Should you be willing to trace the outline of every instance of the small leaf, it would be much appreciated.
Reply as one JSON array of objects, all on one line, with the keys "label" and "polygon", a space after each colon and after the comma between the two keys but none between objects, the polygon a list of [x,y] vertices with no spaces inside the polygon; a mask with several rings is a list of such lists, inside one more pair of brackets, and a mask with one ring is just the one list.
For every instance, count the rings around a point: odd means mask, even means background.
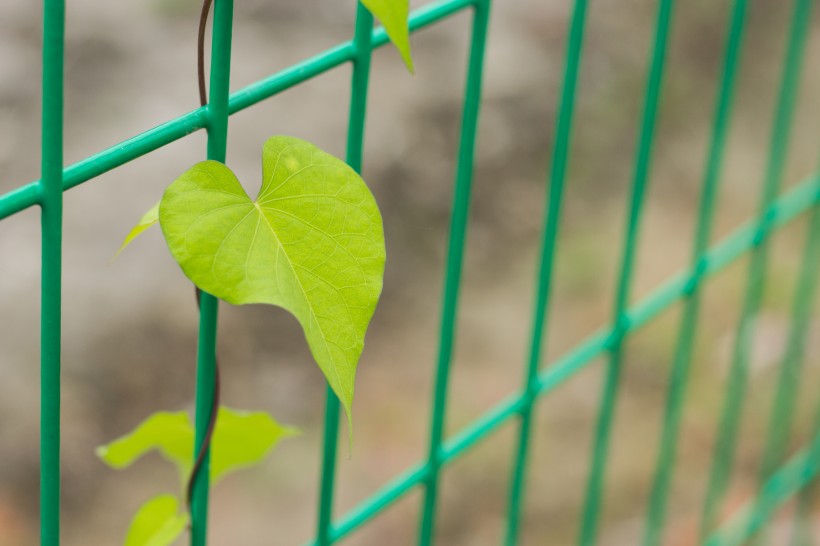
[{"label": "small leaf", "polygon": [[409,72],[414,73],[414,67],[411,52],[409,37],[409,0],[361,0],[363,5],[382,23],[388,36],[399,52],[406,65]]},{"label": "small leaf", "polygon": [[295,429],[279,425],[269,414],[262,412],[243,412],[222,407],[219,411],[213,438],[210,466],[211,479],[213,483],[232,472],[261,462],[275,447],[280,440],[298,433]]},{"label": "small leaf", "polygon": [[381,292],[385,257],[382,221],[376,202],[363,180],[347,164],[309,143],[295,138],[279,136],[269,139],[263,147],[263,183],[256,201],[251,201],[234,174],[224,165],[214,161],[200,162],[167,187],[160,205],[160,222],[168,247],[186,275],[201,289],[233,304],[268,303],[285,308],[299,320],[314,358],[350,417],[356,367],[363,348],[365,333]]},{"label": "small leaf", "polygon": [[186,513],[180,513],[178,499],[171,494],[164,494],[152,498],[142,505],[132,520],[125,541],[125,546],[170,546],[183,533],[187,526],[189,517]]},{"label": "small leaf", "polygon": [[119,249],[115,255],[115,257],[119,255],[133,240],[143,232],[155,224],[159,222],[159,203],[158,203],[145,213],[141,218],[137,225],[135,225],[127,235]]},{"label": "small leaf", "polygon": [[131,433],[115,440],[109,444],[97,448],[96,453],[105,463],[116,469],[128,467],[136,460],[148,452],[156,449],[167,459],[175,464],[183,476],[191,471],[194,440],[194,432],[189,417],[185,411],[179,412],[158,412],[152,415],[144,421]]}]

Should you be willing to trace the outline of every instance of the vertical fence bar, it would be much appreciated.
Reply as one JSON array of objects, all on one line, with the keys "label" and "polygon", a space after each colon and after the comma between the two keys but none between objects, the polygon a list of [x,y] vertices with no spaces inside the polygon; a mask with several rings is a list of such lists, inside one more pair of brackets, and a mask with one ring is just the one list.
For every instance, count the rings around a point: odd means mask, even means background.
[{"label": "vertical fence bar", "polygon": [[694,340],[697,326],[701,296],[699,283],[706,266],[704,256],[708,249],[716,204],[721,169],[734,96],[735,80],[738,68],[747,10],[747,0],[735,0],[729,26],[729,34],[726,46],[722,82],[718,94],[710,145],[706,164],[691,264],[692,279],[678,335],[678,341],[669,383],[662,433],[649,505],[643,546],[656,546],[661,542],[670,484],[674,469],[677,443],[688,380]]},{"label": "vertical fence bar", "polygon": [[525,373],[524,386],[526,401],[520,412],[519,439],[516,450],[508,507],[508,517],[505,544],[511,546],[517,544],[518,540],[532,422],[533,407],[536,396],[538,373],[543,353],[542,342],[548,318],[548,307],[552,283],[552,276],[560,223],[561,206],[570,146],[577,83],[583,43],[587,0],[576,0],[568,36],[563,89],[561,94],[552,161],[546,219],[543,228],[539,275],[528,362]]},{"label": "vertical fence bar", "polygon": [[816,491],[816,481],[806,486],[800,493],[798,498],[794,526],[789,544],[792,546],[813,546],[815,543],[815,534],[813,530],[815,510],[814,510]]},{"label": "vertical fence bar", "polygon": [[428,546],[433,543],[438,485],[442,456],[441,446],[443,439],[448,383],[456,331],[456,315],[468,219],[479,111],[480,107],[484,57],[491,0],[478,0],[473,7],[472,33],[459,148],[457,162],[444,288],[433,406],[424,496],[419,534],[419,545]]},{"label": "vertical fence bar", "polygon": [[[233,0],[215,0],[213,24],[210,83],[210,98],[207,108],[207,129],[208,133],[207,158],[225,163],[226,157],[228,122],[228,108],[233,10]],[[194,454],[198,453],[205,439],[213,407],[216,376],[216,351],[218,300],[212,295],[202,292],[200,300],[200,323],[198,344],[196,400],[195,409],[196,433]],[[193,487],[192,501],[191,546],[205,546],[207,542],[210,467],[207,453]]]},{"label": "vertical fence bar", "polygon": [[[63,81],[65,0],[44,0],[42,176],[36,191],[42,212],[41,407],[41,546],[59,546],[60,522],[60,392],[63,142]],[[702,524],[704,536],[713,528],[715,513],[726,493],[746,386],[746,371],[755,319],[762,302],[767,261],[767,233],[772,227],[771,208],[782,178],[809,22],[811,0],[796,0],[759,210],[759,236],[753,254],[733,358]],[[450,365],[455,341],[458,297],[466,235],[490,0],[475,0],[471,47],[449,241],[428,461],[424,469],[425,494],[418,543],[425,546],[433,543]],[[733,92],[747,0],[735,1],[701,202],[692,262],[692,276],[678,338],[644,544],[654,546],[660,541],[699,309],[699,277],[707,268],[703,258],[708,246]],[[595,544],[620,373],[630,288],[645,192],[648,184],[655,123],[662,82],[667,41],[674,0],[661,0],[632,190],[632,196],[614,312],[614,332],[609,342],[610,357],[602,399],[579,543],[586,546]],[[517,543],[542,342],[547,320],[554,256],[557,244],[587,1],[576,0],[570,31],[539,267],[540,271],[520,417],[519,441],[511,480],[506,545]],[[772,410],[760,478],[767,478],[784,456],[791,425],[797,387],[820,267],[820,207],[813,205],[805,253],[792,310],[792,328]],[[208,159],[226,161],[233,0],[216,0],[212,49],[211,101],[207,107]],[[352,86],[346,160],[357,172],[361,170],[372,39],[372,15],[359,3],[355,30]],[[203,293],[197,356],[196,449],[201,447],[214,401],[218,299]],[[317,544],[329,545],[335,542],[332,513],[340,407],[334,394],[328,389]],[[208,467],[207,457],[193,489],[191,546],[205,546],[207,541]],[[799,499],[798,532],[811,505],[811,487],[806,488]],[[809,538],[796,533],[792,544],[806,546]],[[817,429],[820,425],[820,405],[817,411]]]},{"label": "vertical fence bar", "polygon": [[610,357],[607,368],[595,438],[595,444],[581,525],[579,544],[583,546],[591,546],[596,543],[599,515],[601,510],[606,468],[622,361],[623,339],[627,330],[626,317],[637,245],[639,226],[649,174],[650,162],[664,70],[667,45],[673,5],[673,0],[662,0],[659,7],[650,73],[648,79],[642,126],[638,145],[631,201],[613,316],[614,333],[610,342]]},{"label": "vertical fence bar", "polygon": [[768,254],[768,238],[764,235],[771,227],[770,207],[778,193],[782,178],[791,130],[791,126],[810,17],[811,0],[796,0],[790,30],[789,40],[769,150],[769,157],[759,205],[759,235],[756,247],[752,252],[743,307],[736,335],[726,395],[702,517],[701,538],[705,538],[714,527],[717,513],[728,487],[747,383],[747,369],[755,320],[762,302]]},{"label": "vertical fence bar", "polygon": [[[806,335],[811,323],[812,310],[815,303],[817,283],[820,276],[820,205],[815,204],[812,209],[801,271],[794,297],[792,327],[788,342],[769,431],[768,443],[763,462],[761,480],[767,479],[784,457],[791,426],[797,388],[797,382],[803,362],[806,344]],[[810,530],[813,503],[816,486],[812,483],[802,490],[798,498],[791,546],[809,546],[812,542],[812,534]],[[812,438],[820,431],[820,402],[818,402]],[[817,190],[820,195],[820,178],[817,178]]]},{"label": "vertical fence bar", "polygon": [[[799,492],[797,503],[795,522],[790,541],[790,546],[815,546],[817,537],[814,531],[815,524],[818,487],[820,483],[816,478]],[[813,222],[814,243],[815,262],[819,259],[816,254],[820,254],[820,227],[816,226],[820,223],[820,206],[815,205],[812,222]],[[816,438],[820,431],[820,399],[818,399],[815,411],[812,438]]]},{"label": "vertical fence bar", "polygon": [[[804,290],[808,293],[806,297],[809,302],[807,323],[805,328],[810,328],[811,316],[811,303],[815,300],[817,278],[820,274],[818,270],[820,266],[820,206],[816,202],[812,210],[810,224],[808,230],[803,264],[796,297]],[[790,542],[790,546],[811,546],[815,545],[813,529],[814,523],[813,518],[815,509],[817,489],[817,479],[803,489],[798,496],[794,519],[794,525]],[[798,304],[795,300],[793,311],[794,315],[793,326],[787,346],[784,367],[788,365],[789,359],[793,358],[799,361],[803,359],[805,347],[805,335],[799,333],[802,328],[798,327],[803,310],[798,310]],[[812,433],[811,437],[815,437],[820,431],[820,400],[818,400]],[[817,192],[820,197],[820,173],[816,181]]]},{"label": "vertical fence bar", "polygon": [[761,484],[776,470],[776,466],[782,462],[786,454],[792,425],[794,410],[797,401],[798,381],[801,375],[807,334],[811,319],[820,261],[820,245],[817,241],[820,237],[820,207],[815,204],[812,210],[811,217],[800,275],[794,295],[792,314],[792,325],[778,381],[776,395],[771,414],[767,439],[761,466],[760,478]]},{"label": "vertical fence bar", "polygon": [[63,206],[62,184],[63,172],[63,90],[65,6],[64,0],[45,0],[43,21],[42,134],[42,175],[39,187],[42,209],[41,221],[42,235],[41,315],[40,440],[40,508],[41,546],[57,546],[60,541],[60,425],[61,321],[62,224]]},{"label": "vertical fence bar", "polygon": [[[357,172],[361,172],[362,167],[367,100],[372,51],[372,36],[373,18],[371,14],[362,4],[358,2],[353,43],[355,49],[352,65],[352,77],[347,140],[346,162]],[[317,546],[327,546],[334,542],[332,530],[333,504],[337,456],[340,403],[334,392],[328,386],[326,390],[326,401],[320,493],[317,520]]]}]

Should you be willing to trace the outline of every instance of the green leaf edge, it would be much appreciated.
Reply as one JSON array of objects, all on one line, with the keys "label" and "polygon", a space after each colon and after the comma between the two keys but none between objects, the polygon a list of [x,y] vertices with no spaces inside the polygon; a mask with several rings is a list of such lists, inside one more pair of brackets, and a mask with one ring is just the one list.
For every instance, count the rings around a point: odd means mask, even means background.
[{"label": "green leaf edge", "polygon": [[407,69],[411,74],[415,74],[415,70],[411,52],[409,24],[409,0],[361,0],[361,2],[383,25],[388,37],[398,51],[405,64]]},{"label": "green leaf edge", "polygon": [[[170,249],[170,245],[163,216],[167,214],[166,199],[173,184],[192,171],[197,168],[213,168],[222,169],[233,178],[242,190],[242,197],[246,197],[251,203],[256,204],[258,197],[253,198],[242,185],[235,173],[222,162],[213,160],[207,160],[196,163],[167,187],[160,202],[160,225]],[[332,158],[351,171],[367,187],[360,174],[354,170],[343,160],[325,151],[311,142],[295,137],[283,135],[276,135],[267,139],[263,147],[263,151],[276,140],[285,139],[310,145],[319,152]],[[349,394],[340,392],[331,385],[331,389],[334,393],[344,409],[346,415],[349,433],[349,441],[352,446],[353,423],[352,418],[352,402],[353,396],[352,389]],[[268,303],[260,301],[239,301],[222,294],[215,294],[221,299],[235,305],[241,305],[247,303]],[[190,274],[174,256],[186,276],[196,284]],[[381,212],[376,202],[376,211],[381,222]],[[324,369],[319,366],[323,374],[327,377]],[[208,292],[207,288],[200,286],[202,290]],[[286,309],[292,315],[292,311]],[[381,291],[381,284],[378,290]]]},{"label": "green leaf edge", "polygon": [[120,247],[113,257],[112,260],[117,258],[122,251],[136,238],[143,233],[143,232],[159,222],[159,201],[154,206],[145,213],[127,235]]},{"label": "green leaf edge", "polygon": [[[174,543],[185,530],[189,522],[189,516],[187,512],[180,512],[178,498],[170,494],[160,494],[148,500],[140,506],[131,521],[125,539],[124,546],[168,546]],[[145,531],[143,527],[149,527]]]},{"label": "green leaf edge", "polygon": [[[298,428],[280,424],[269,412],[259,411],[248,411],[232,409],[221,405],[219,410],[212,443],[210,477],[211,482],[215,484],[231,473],[261,464],[278,446],[281,441],[287,438],[302,434]],[[215,463],[218,459],[219,446],[226,443],[218,441],[224,433],[224,428],[220,428],[220,423],[225,423],[219,419],[226,414],[240,418],[262,418],[268,421],[270,426],[275,428],[275,437],[271,443],[257,459],[251,462],[235,464],[221,469]]]},{"label": "green leaf edge", "polygon": [[[132,431],[117,438],[107,444],[98,447],[94,452],[109,467],[119,470],[127,468],[143,456],[153,451],[159,452],[162,457],[177,467],[183,487],[193,466],[193,449],[194,427],[187,412],[182,411],[176,412],[159,411],[152,414],[137,425]],[[220,444],[219,439],[224,433],[219,418],[227,413],[238,418],[265,418],[275,430],[275,437],[269,447],[253,462],[229,465],[221,469],[216,465],[212,465],[210,479],[214,484],[231,473],[258,465],[267,458],[283,439],[302,434],[298,428],[281,424],[268,412],[236,410],[221,405],[214,435],[212,454],[212,461],[216,460],[214,453]],[[184,419],[185,434],[189,436],[190,448],[186,450],[190,455],[180,457],[169,451],[161,441],[144,441],[132,454],[111,458],[112,450],[135,441],[139,442],[139,434],[144,432],[154,421],[164,419]],[[184,423],[180,422],[174,425],[176,426]]]},{"label": "green leaf edge", "polygon": [[[123,469],[128,467],[147,453],[157,451],[167,460],[175,465],[179,470],[181,475],[187,474],[191,469],[193,462],[193,451],[194,431],[187,412],[181,411],[176,412],[160,411],[150,415],[129,432],[104,445],[97,447],[95,453],[105,464],[115,469]],[[157,438],[157,434],[151,434],[151,427],[177,427],[175,434],[186,434],[188,439],[177,436],[175,440],[191,446],[185,446],[186,455],[169,448],[170,444],[164,443],[163,437]],[[129,444],[137,444],[135,447]]]}]

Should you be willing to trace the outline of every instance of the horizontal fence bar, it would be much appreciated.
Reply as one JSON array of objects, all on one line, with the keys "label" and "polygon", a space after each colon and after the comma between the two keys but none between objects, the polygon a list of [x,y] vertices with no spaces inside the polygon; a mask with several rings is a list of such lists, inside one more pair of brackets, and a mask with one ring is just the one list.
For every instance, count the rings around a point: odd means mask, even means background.
[{"label": "horizontal fence bar", "polygon": [[[63,172],[63,191],[70,189],[184,137],[205,127],[207,123],[207,112],[205,108],[198,108],[115,145],[65,168]],[[352,60],[355,54],[355,48],[352,41],[347,41],[268,77],[245,87],[230,95],[228,109],[230,116],[275,95]],[[409,23],[411,32],[420,30],[475,4],[476,0],[442,0],[420,8],[411,14]],[[0,196],[0,220],[40,203],[38,180],[20,187]],[[385,45],[389,41],[382,26],[373,30],[372,40],[374,49]]]},{"label": "horizontal fence bar", "polygon": [[[231,95],[229,110],[233,114],[338,66],[353,59],[355,55],[355,46],[352,41],[348,41],[267,78],[250,85]],[[452,15],[476,2],[476,0],[449,0],[430,4],[413,12],[409,22],[411,32],[421,29]],[[372,49],[384,46],[389,41],[383,26],[372,31]]]},{"label": "horizontal fence bar", "polygon": [[[815,177],[802,183],[773,203],[767,210],[762,221],[750,222],[712,248],[692,270],[679,274],[627,311],[621,324],[594,333],[581,344],[560,358],[538,376],[533,393],[509,396],[442,444],[440,464],[446,465],[496,431],[506,422],[520,413],[531,397],[539,398],[562,384],[620,342],[622,337],[635,331],[697,288],[708,277],[722,270],[750,250],[756,248],[778,229],[820,202],[820,178]],[[820,473],[820,435],[807,450],[802,451],[768,480],[757,498],[727,524],[708,538],[707,546],[734,546],[742,543],[763,525],[777,507]],[[209,121],[208,110],[200,107],[62,169],[62,192],[72,188],[206,127]],[[227,112],[231,115],[353,60],[356,54],[355,44],[347,41],[230,94]],[[335,542],[349,534],[430,478],[431,469],[428,463],[411,467],[345,515],[330,528],[330,541]],[[416,31],[475,5],[480,0],[441,0],[411,13],[410,30]],[[41,187],[42,182],[38,180],[0,195],[0,220],[43,202]],[[385,45],[388,39],[383,27],[372,30],[373,49]]]},{"label": "horizontal fence bar", "polygon": [[234,114],[288,89],[333,69],[340,65],[350,61],[354,58],[355,50],[354,44],[349,41],[307,59],[269,77],[249,85],[231,95],[229,105],[229,113]]},{"label": "horizontal fence bar", "polygon": [[[205,110],[200,108],[129,139],[65,168],[63,172],[63,192],[102,174],[173,142],[205,126],[206,118]],[[37,204],[37,196],[34,189],[40,182],[36,181],[0,196],[0,219],[7,217],[5,203],[15,193],[23,193],[26,199],[18,201],[16,208],[11,214]]]},{"label": "horizontal fence bar", "polygon": [[332,542],[336,542],[360,526],[404,496],[407,492],[427,479],[429,472],[425,467],[418,465],[400,475],[381,489],[378,494],[373,496],[352,510],[337,524],[333,528],[330,535]]},{"label": "horizontal fence bar", "polygon": [[[775,233],[778,229],[820,203],[820,173],[800,183],[772,204],[765,215],[767,223],[749,222],[706,252],[701,263],[693,270],[676,275],[628,311],[620,329],[614,327],[596,332],[575,348],[561,357],[539,375],[535,395],[539,398],[558,387],[589,364],[618,341],[618,336],[626,336],[643,326],[682,298],[698,288],[704,280],[726,268],[745,253]],[[333,527],[330,534],[333,543],[347,535],[400,499],[412,489],[426,480],[430,470],[427,465],[416,465],[401,474],[341,518]],[[528,394],[509,396],[442,444],[441,465],[447,464],[488,436],[514,416],[518,415],[527,402]],[[316,542],[310,542],[307,546],[315,546]]]},{"label": "horizontal fence bar", "polygon": [[798,492],[810,484],[820,473],[820,433],[813,440],[809,446],[796,455],[767,481],[756,498],[745,506],[740,512],[709,537],[704,546],[742,546],[759,531],[777,509]]},{"label": "horizontal fence bar", "polygon": [[33,183],[15,189],[0,197],[0,219],[5,218],[22,211],[36,204],[41,204],[42,200],[41,189],[39,183]]}]

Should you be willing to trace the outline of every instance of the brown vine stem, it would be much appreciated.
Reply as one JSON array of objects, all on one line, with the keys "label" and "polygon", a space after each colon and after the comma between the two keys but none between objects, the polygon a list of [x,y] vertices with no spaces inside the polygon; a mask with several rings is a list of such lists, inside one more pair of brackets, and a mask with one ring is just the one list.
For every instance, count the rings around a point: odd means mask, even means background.
[{"label": "brown vine stem", "polygon": [[[186,499],[189,512],[191,511],[191,504],[194,484],[198,475],[202,471],[205,458],[211,444],[219,407],[220,393],[220,373],[218,359],[215,363],[215,378],[213,402],[208,424],[203,441],[194,463],[187,485],[187,494]],[[197,46],[197,62],[198,82],[200,103],[203,108],[207,105],[207,96],[205,76],[205,36],[208,18],[213,0],[204,0],[200,17]],[[199,309],[201,298],[201,290],[195,287],[197,305]]]},{"label": "brown vine stem", "polygon": [[207,93],[206,88],[204,59],[205,55],[205,37],[208,18],[212,3],[212,0],[204,0],[201,12],[198,32],[197,51],[197,64],[198,80],[200,103],[203,108],[207,103]]}]

